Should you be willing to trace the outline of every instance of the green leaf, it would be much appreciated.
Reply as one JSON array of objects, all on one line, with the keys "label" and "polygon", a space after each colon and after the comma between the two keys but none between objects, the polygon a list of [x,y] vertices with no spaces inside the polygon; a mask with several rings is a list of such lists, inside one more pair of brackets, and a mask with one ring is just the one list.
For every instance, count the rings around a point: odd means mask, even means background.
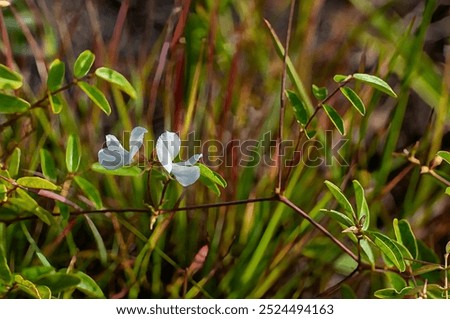
[{"label": "green leaf", "polygon": [[60,93],[58,94],[49,94],[48,97],[52,111],[54,114],[58,114],[62,111],[63,105],[63,103],[60,97]]},{"label": "green leaf", "polygon": [[81,78],[87,75],[94,62],[95,58],[95,55],[89,50],[85,50],[78,56],[74,64],[74,76],[77,78]]},{"label": "green leaf", "polygon": [[55,271],[54,267],[50,266],[31,266],[33,267],[29,267],[22,269],[21,274],[23,277],[29,280],[33,281],[39,278],[44,275],[47,275],[51,273],[55,273]]},{"label": "green leaf", "polygon": [[319,87],[313,84],[312,87],[312,91],[314,96],[319,100],[323,100],[328,96],[328,92],[327,88],[323,87]]},{"label": "green leaf", "polygon": [[72,273],[80,279],[80,283],[76,286],[76,288],[90,298],[105,298],[103,292],[94,279],[93,279],[89,276],[83,272],[79,271],[74,271],[76,272]]},{"label": "green leaf", "polygon": [[357,213],[356,215],[359,221],[360,219],[364,217],[364,221],[362,229],[367,230],[369,226],[370,222],[370,214],[363,187],[361,185],[358,180],[353,180],[353,186],[355,194],[356,199]]},{"label": "green leaf", "polygon": [[297,122],[301,124],[301,125],[305,125],[306,124],[308,120],[308,116],[305,104],[303,102],[294,91],[288,90],[285,91],[285,92],[294,110],[294,112]]},{"label": "green leaf", "polygon": [[14,278],[15,283],[17,287],[18,288],[30,296],[34,298],[43,299],[50,299],[51,297],[51,292],[49,288],[45,286],[38,286],[33,283],[30,281],[25,279],[21,276],[19,275],[15,275]]},{"label": "green leaf", "polygon": [[52,92],[58,89],[62,86],[64,80],[65,72],[65,64],[61,61],[59,59],[55,59],[51,64],[49,68],[47,82],[47,86],[49,91]]},{"label": "green leaf", "polygon": [[1,184],[0,185],[0,203],[5,202],[8,198],[8,190],[6,186],[7,185]]},{"label": "green leaf", "polygon": [[69,172],[72,173],[77,171],[79,167],[81,159],[81,152],[79,140],[77,136],[73,134],[71,134],[68,139],[66,151],[66,156],[65,158],[66,162],[66,166]]},{"label": "green leaf", "polygon": [[21,150],[20,149],[16,147],[10,157],[8,163],[8,170],[11,177],[14,178],[18,175],[20,166],[21,152]]},{"label": "green leaf", "polygon": [[85,179],[79,176],[75,176],[74,179],[77,184],[80,188],[90,200],[94,203],[96,208],[99,209],[103,206],[102,204],[102,200],[100,194],[98,190],[92,183]]},{"label": "green leaf", "polygon": [[317,132],[314,130],[306,130],[305,128],[304,133],[305,131],[305,136],[306,136],[308,140],[313,139]]},{"label": "green leaf", "polygon": [[41,149],[40,152],[41,169],[43,174],[45,178],[52,181],[56,181],[57,177],[56,172],[56,166],[53,158],[49,151],[45,149]]},{"label": "green leaf", "polygon": [[7,259],[3,249],[2,245],[0,245],[0,283],[2,282],[7,283],[9,284],[12,280],[12,275],[10,269],[8,265]]},{"label": "green leaf", "polygon": [[446,248],[444,249],[446,249],[446,253],[449,254],[450,254],[450,241],[446,244]]},{"label": "green leaf", "polygon": [[414,234],[408,221],[404,219],[398,220],[396,217],[393,221],[393,226],[395,234],[397,241],[405,246],[411,254],[414,259],[418,259],[418,247],[416,239]]},{"label": "green leaf", "polygon": [[385,299],[401,299],[409,293],[414,288],[410,287],[405,287],[399,292],[395,291],[397,290],[393,288],[386,288],[378,290],[374,293],[374,296],[378,298]]},{"label": "green leaf", "polygon": [[0,93],[0,114],[8,114],[21,113],[26,111],[30,106],[29,102],[17,97]]},{"label": "green leaf", "polygon": [[413,275],[416,276],[422,275],[427,273],[444,269],[445,268],[438,264],[428,264],[418,268],[413,271]]},{"label": "green leaf", "polygon": [[404,280],[402,276],[396,273],[387,271],[384,274],[389,284],[398,292],[402,291],[404,288],[408,286],[406,281]]},{"label": "green leaf", "polygon": [[111,112],[111,108],[109,103],[105,96],[97,87],[93,86],[92,86],[86,82],[82,81],[77,82],[77,84],[91,100],[96,105],[105,113],[109,116]]},{"label": "green leaf", "polygon": [[375,266],[375,257],[374,255],[371,247],[368,240],[365,238],[364,238],[360,240],[360,245],[362,249],[362,250],[367,257],[369,262],[372,266]]},{"label": "green leaf", "polygon": [[49,287],[53,294],[57,294],[71,288],[75,288],[81,281],[77,276],[71,274],[59,273],[54,273],[42,276],[35,281],[35,284],[41,285]]},{"label": "green leaf", "polygon": [[327,180],[324,182],[333,196],[345,211],[347,213],[351,215],[356,221],[357,219],[354,210],[350,203],[346,197],[339,188],[331,182]]},{"label": "green leaf", "polygon": [[450,187],[447,187],[445,191],[445,195],[446,194],[450,196]]},{"label": "green leaf", "polygon": [[342,228],[348,228],[354,226],[355,226],[353,221],[344,214],[334,210],[320,209],[323,212],[327,213],[331,218],[339,223],[345,227]]},{"label": "green leaf", "polygon": [[450,164],[450,152],[446,151],[438,151],[437,154],[439,156],[445,161],[449,164]]},{"label": "green leaf", "polygon": [[338,74],[334,76],[333,79],[334,81],[338,83],[342,82],[348,78],[348,76],[346,75],[342,75]]},{"label": "green leaf", "polygon": [[20,88],[22,86],[23,82],[23,78],[21,74],[12,70],[6,66],[2,64],[0,64],[0,89],[9,89],[16,90]]},{"label": "green leaf", "polygon": [[388,84],[383,80],[376,76],[362,73],[355,73],[354,75],[353,73],[353,78],[368,84],[376,89],[385,93],[392,97],[396,98],[397,96],[396,94]]},{"label": "green leaf", "polygon": [[351,89],[352,88],[346,87],[341,87],[340,89],[342,93],[359,113],[364,116],[366,112],[365,106],[363,102],[356,92]]},{"label": "green leaf", "polygon": [[345,135],[345,130],[344,123],[342,118],[336,111],[333,107],[327,104],[323,104],[323,108],[330,119],[341,135]]},{"label": "green leaf", "polygon": [[200,168],[200,175],[205,177],[209,179],[220,186],[224,188],[227,186],[227,183],[225,179],[219,174],[213,171],[208,167],[205,165],[201,163],[198,163],[198,167]]},{"label": "green leaf", "polygon": [[136,166],[122,167],[118,169],[114,170],[109,170],[105,168],[98,163],[94,163],[92,166],[92,170],[96,172],[109,175],[124,176],[129,176],[133,177],[141,175],[142,171],[139,167]]},{"label": "green leaf", "polygon": [[58,186],[47,180],[40,177],[22,177],[17,180],[18,184],[24,187],[38,189],[57,190],[61,189]]},{"label": "green leaf", "polygon": [[375,244],[384,254],[401,272],[405,271],[406,267],[405,260],[404,262],[403,256],[400,250],[392,239],[381,233],[377,232],[370,232],[373,238]]},{"label": "green leaf", "polygon": [[90,217],[86,215],[85,218],[90,229],[92,233],[97,246],[97,249],[100,261],[101,261],[102,265],[106,265],[107,263],[107,253],[105,245],[102,237],[99,231],[94,223]]},{"label": "green leaf", "polygon": [[109,68],[103,67],[99,67],[95,72],[95,73],[98,77],[103,79],[112,84],[117,85],[119,89],[128,94],[131,98],[135,99],[137,94],[135,90],[129,82],[123,75],[116,71]]}]

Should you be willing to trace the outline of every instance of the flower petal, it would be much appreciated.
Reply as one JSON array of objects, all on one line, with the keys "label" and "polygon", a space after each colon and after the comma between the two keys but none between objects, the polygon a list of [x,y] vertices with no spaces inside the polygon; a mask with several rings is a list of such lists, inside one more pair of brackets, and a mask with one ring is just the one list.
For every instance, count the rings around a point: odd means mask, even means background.
[{"label": "flower petal", "polygon": [[144,134],[148,132],[146,128],[140,127],[135,127],[131,132],[129,143],[130,153],[130,160],[133,158],[138,151],[141,146],[142,147]]},{"label": "flower petal", "polygon": [[172,169],[172,162],[174,158],[178,155],[180,149],[181,143],[180,139],[176,133],[166,131],[162,134],[160,136],[157,141],[156,148],[158,158],[160,162],[167,171],[167,172],[171,173]]},{"label": "flower petal", "polygon": [[184,187],[186,187],[194,183],[200,176],[200,170],[198,166],[189,166],[179,165],[179,163],[173,163],[172,173],[180,184]]},{"label": "flower petal", "polygon": [[186,161],[177,163],[178,165],[185,166],[192,166],[196,164],[203,155],[201,154],[195,154]]}]

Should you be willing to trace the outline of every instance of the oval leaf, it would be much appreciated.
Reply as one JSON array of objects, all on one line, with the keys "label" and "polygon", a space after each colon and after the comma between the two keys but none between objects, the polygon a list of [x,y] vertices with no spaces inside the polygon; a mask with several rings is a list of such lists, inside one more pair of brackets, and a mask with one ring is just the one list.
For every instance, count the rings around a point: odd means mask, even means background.
[{"label": "oval leaf", "polygon": [[389,258],[398,269],[402,272],[406,270],[406,265],[401,252],[397,246],[392,239],[381,233],[377,232],[371,232],[375,245],[383,252],[385,256]]},{"label": "oval leaf", "polygon": [[102,204],[102,200],[100,194],[98,190],[92,183],[85,179],[79,176],[75,176],[74,179],[77,184],[80,188],[93,203],[94,203],[96,208],[99,209],[103,206]]},{"label": "oval leaf", "polygon": [[6,114],[21,113],[26,111],[30,106],[29,102],[17,97],[0,93],[0,114]]},{"label": "oval leaf", "polygon": [[86,76],[88,73],[93,64],[95,59],[95,55],[89,50],[85,50],[78,56],[74,64],[74,75],[76,78],[80,78]]},{"label": "oval leaf", "polygon": [[77,84],[92,101],[104,112],[109,116],[111,112],[111,108],[109,103],[104,94],[97,88],[83,81],[79,81]]},{"label": "oval leaf", "polygon": [[305,104],[303,102],[294,91],[289,90],[285,90],[286,94],[294,110],[294,112],[297,122],[301,124],[301,125],[305,125],[306,124],[308,120],[308,116]]},{"label": "oval leaf", "polygon": [[341,135],[345,135],[345,129],[343,120],[333,107],[327,104],[323,104],[323,107],[326,113],[336,128],[340,133]]},{"label": "oval leaf", "polygon": [[341,87],[340,89],[342,93],[350,102],[353,106],[360,114],[364,116],[366,112],[365,106],[363,102],[356,92],[351,89],[352,88],[346,87]]},{"label": "oval leaf", "polygon": [[414,259],[418,259],[418,245],[414,234],[408,221],[404,219],[398,220],[396,217],[393,221],[393,226],[396,238],[398,242],[404,245],[411,254]]},{"label": "oval leaf", "polygon": [[324,182],[333,196],[345,211],[356,220],[357,220],[354,210],[350,203],[346,197],[339,188],[331,182],[327,180],[327,181]]},{"label": "oval leaf", "polygon": [[63,105],[63,104],[58,94],[55,95],[49,94],[48,97],[52,110],[52,111],[54,114],[58,114],[62,111]]},{"label": "oval leaf", "polygon": [[323,87],[319,87],[313,84],[312,87],[312,91],[314,96],[319,100],[323,100],[327,97],[328,93],[328,92],[327,88]]},{"label": "oval leaf", "polygon": [[362,73],[355,73],[354,75],[353,73],[353,78],[368,84],[376,89],[385,93],[392,97],[396,98],[397,96],[396,94],[388,84],[383,80],[376,76]]},{"label": "oval leaf", "polygon": [[22,177],[17,180],[18,184],[24,187],[36,189],[59,190],[59,187],[47,180],[40,177]]},{"label": "oval leaf", "polygon": [[20,166],[21,152],[21,150],[20,149],[16,147],[10,157],[8,161],[8,171],[11,177],[14,178],[18,175]]},{"label": "oval leaf", "polygon": [[65,72],[65,65],[61,60],[57,59],[52,62],[52,63],[49,68],[48,76],[47,81],[47,86],[49,91],[54,91],[60,88],[64,80]]},{"label": "oval leaf", "polygon": [[49,151],[45,149],[41,149],[40,152],[41,170],[46,179],[53,181],[56,181],[56,166],[53,158]]},{"label": "oval leaf", "polygon": [[200,175],[205,177],[209,179],[220,186],[224,188],[227,186],[227,182],[226,181],[222,176],[217,173],[213,171],[202,163],[198,163],[198,167],[200,168]]},{"label": "oval leaf", "polygon": [[69,172],[72,173],[77,171],[78,170],[81,159],[81,153],[79,141],[77,137],[73,134],[71,134],[68,139],[68,141],[66,151],[66,166]]},{"label": "oval leaf", "polygon": [[95,162],[92,166],[92,170],[96,172],[109,175],[124,176],[130,176],[132,177],[139,176],[142,172],[140,168],[136,166],[122,167],[115,170],[109,170],[105,168],[100,164]]},{"label": "oval leaf", "polygon": [[71,274],[59,273],[54,273],[52,274],[44,275],[34,282],[39,285],[43,285],[49,287],[53,294],[56,294],[65,290],[76,287],[81,281],[77,276]]},{"label": "oval leaf", "polygon": [[96,281],[89,276],[83,272],[79,271],[74,272],[75,277],[76,276],[80,279],[80,283],[76,286],[77,289],[85,294],[90,298],[105,298],[105,297],[101,289],[96,282]]},{"label": "oval leaf", "polygon": [[338,74],[334,76],[333,79],[334,81],[338,83],[342,82],[348,78],[348,77],[349,76],[345,75]]},{"label": "oval leaf", "polygon": [[103,79],[112,84],[114,84],[118,86],[120,90],[128,94],[131,98],[135,99],[137,94],[135,90],[129,82],[123,75],[116,71],[109,68],[103,67],[99,67],[95,72],[95,73],[98,77]]},{"label": "oval leaf", "polygon": [[362,228],[363,230],[367,230],[369,226],[370,222],[370,215],[368,205],[365,197],[364,190],[360,183],[356,180],[353,180],[353,186],[355,194],[356,200],[357,212],[357,216],[358,220],[364,219],[363,227]]},{"label": "oval leaf", "polygon": [[23,80],[22,75],[12,70],[6,66],[2,64],[0,64],[0,89],[11,89],[15,90],[19,89],[22,85],[23,84]]}]

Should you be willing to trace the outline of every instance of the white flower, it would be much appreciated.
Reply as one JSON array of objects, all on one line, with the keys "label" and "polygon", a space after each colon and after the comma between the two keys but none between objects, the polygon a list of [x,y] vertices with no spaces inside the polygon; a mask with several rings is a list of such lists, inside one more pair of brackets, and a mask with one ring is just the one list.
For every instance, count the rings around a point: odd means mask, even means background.
[{"label": "white flower", "polygon": [[178,182],[185,187],[194,183],[200,176],[200,170],[198,166],[194,166],[202,156],[202,154],[198,154],[194,155],[185,162],[173,163],[173,161],[179,153],[181,145],[180,139],[176,133],[166,131],[157,139],[156,150],[158,158],[163,167],[169,174],[172,173]]},{"label": "white flower", "polygon": [[113,135],[107,135],[106,140],[107,148],[101,149],[98,153],[98,159],[100,164],[105,168],[109,170],[113,170],[125,166],[131,165],[133,158],[136,154],[143,143],[144,134],[148,131],[144,128],[140,127],[135,127],[131,132],[129,143],[130,151],[125,150],[117,138]]}]

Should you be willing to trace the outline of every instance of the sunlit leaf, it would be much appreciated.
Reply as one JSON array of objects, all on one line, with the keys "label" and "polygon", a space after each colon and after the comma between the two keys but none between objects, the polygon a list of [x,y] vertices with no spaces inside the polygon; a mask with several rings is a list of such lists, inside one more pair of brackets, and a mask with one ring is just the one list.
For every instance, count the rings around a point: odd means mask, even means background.
[{"label": "sunlit leaf", "polygon": [[349,201],[339,188],[331,182],[327,180],[327,181],[324,182],[333,196],[345,211],[346,212],[356,220],[356,216],[352,206],[351,205]]},{"label": "sunlit leaf", "polygon": [[40,177],[36,177],[35,176],[31,177],[22,177],[17,180],[18,184],[24,187],[31,188],[40,189],[55,190],[59,190],[59,187],[51,182],[47,180]]},{"label": "sunlit leaf", "polygon": [[387,271],[389,272],[387,272],[384,273],[388,282],[395,290],[399,292],[403,290],[404,288],[408,286],[406,281],[404,280],[402,276],[396,273]]},{"label": "sunlit leaf", "polygon": [[139,176],[142,172],[142,171],[139,167],[135,166],[126,167],[122,167],[115,170],[109,170],[105,168],[98,163],[94,163],[92,166],[92,170],[96,172],[105,174],[109,175],[124,176],[131,176],[131,177],[135,176]]},{"label": "sunlit leaf", "polygon": [[365,106],[363,102],[356,92],[351,89],[352,88],[346,87],[341,87],[340,89],[342,93],[359,113],[364,116],[366,112]]},{"label": "sunlit leaf", "polygon": [[224,188],[227,186],[227,182],[226,181],[221,175],[216,172],[212,171],[210,168],[205,165],[201,163],[198,163],[198,167],[200,168],[200,175],[205,177],[209,179],[220,186]]},{"label": "sunlit leaf", "polygon": [[103,79],[112,84],[117,85],[119,89],[128,94],[131,98],[135,99],[137,94],[135,90],[128,80],[121,74],[118,72],[109,68],[103,67],[99,67],[95,72],[95,73],[98,77]]},{"label": "sunlit leaf", "polygon": [[414,259],[418,258],[418,247],[416,239],[414,234],[408,221],[404,219],[398,220],[396,217],[393,221],[393,226],[395,234],[397,241],[405,246],[411,254]]},{"label": "sunlit leaf", "polygon": [[51,64],[49,68],[47,81],[47,85],[48,89],[50,92],[54,91],[58,89],[62,86],[64,80],[65,72],[65,64],[61,61],[59,59],[55,59]]},{"label": "sunlit leaf", "polygon": [[89,276],[83,272],[79,271],[76,271],[72,273],[80,279],[80,283],[76,286],[76,288],[90,298],[105,298],[105,297],[101,289],[96,282],[96,281]]},{"label": "sunlit leaf", "polygon": [[7,185],[1,184],[0,185],[0,203],[5,202],[7,200],[8,196],[8,190],[6,186]]},{"label": "sunlit leaf", "polygon": [[101,196],[98,190],[92,183],[85,179],[80,176],[75,176],[74,179],[77,184],[80,188],[90,200],[94,203],[96,208],[99,209],[103,206]]},{"label": "sunlit leaf", "polygon": [[55,273],[55,268],[51,266],[46,266],[41,265],[37,266],[34,266],[25,268],[21,270],[21,275],[25,278],[29,280],[33,281],[39,278],[44,275],[47,275],[51,273]]},{"label": "sunlit leaf", "polygon": [[66,150],[66,158],[65,156],[67,170],[71,173],[76,172],[78,169],[80,164],[81,158],[81,151],[80,144],[79,140],[77,136],[73,134],[71,134],[68,139]]},{"label": "sunlit leaf", "polygon": [[362,250],[367,257],[369,262],[372,266],[375,266],[375,257],[371,247],[368,240],[365,238],[364,238],[360,240],[360,245],[362,249]]},{"label": "sunlit leaf", "polygon": [[109,116],[111,112],[111,108],[109,103],[104,94],[96,87],[91,85],[86,82],[82,81],[77,82],[77,84],[90,99],[96,105],[105,113]]},{"label": "sunlit leaf", "polygon": [[12,70],[6,66],[2,64],[0,64],[0,89],[11,89],[16,90],[18,89],[22,86],[23,82],[23,78],[21,74]]},{"label": "sunlit leaf", "polygon": [[370,232],[370,234],[373,238],[372,239],[377,247],[385,254],[401,272],[405,271],[406,265],[401,252],[397,246],[392,239],[381,233],[377,232]]},{"label": "sunlit leaf", "polygon": [[94,62],[95,58],[95,55],[89,50],[85,50],[78,56],[74,64],[74,76],[77,78],[81,78],[87,75]]},{"label": "sunlit leaf", "polygon": [[42,173],[44,174],[45,178],[52,181],[56,181],[56,167],[55,162],[52,155],[51,156],[50,152],[45,149],[41,149],[40,152],[40,157]]},{"label": "sunlit leaf", "polygon": [[342,75],[338,74],[334,76],[333,79],[334,81],[338,83],[342,82],[349,77],[346,75]]},{"label": "sunlit leaf", "polygon": [[396,98],[397,96],[396,94],[388,84],[383,80],[376,76],[362,73],[355,73],[354,75],[353,73],[353,78],[368,84],[375,88],[376,89],[385,93],[392,97]]},{"label": "sunlit leaf", "polygon": [[7,95],[0,93],[0,114],[9,114],[20,113],[24,112],[30,107],[30,103],[22,99],[15,96]]},{"label": "sunlit leaf", "polygon": [[333,107],[327,104],[323,104],[323,108],[330,119],[336,128],[340,133],[341,135],[345,135],[345,130],[344,123],[342,118],[336,111]]},{"label": "sunlit leaf", "polygon": [[356,217],[357,215],[358,220],[364,219],[363,227],[362,228],[363,230],[367,230],[369,226],[370,222],[370,214],[368,205],[365,196],[364,190],[359,181],[355,180],[353,180],[353,186],[355,194],[356,200],[357,212]]},{"label": "sunlit leaf", "polygon": [[49,94],[48,97],[52,111],[54,114],[58,114],[62,111],[63,105],[63,103],[61,99],[59,94]]},{"label": "sunlit leaf", "polygon": [[41,299],[50,299],[52,295],[50,290],[48,287],[44,286],[40,286],[36,285],[30,281],[25,279],[20,275],[16,274],[14,277],[15,284],[17,288],[34,298]]},{"label": "sunlit leaf", "polygon": [[305,125],[306,124],[308,120],[308,116],[305,104],[303,102],[294,91],[286,90],[286,94],[293,108],[295,117],[296,117],[297,122],[301,124],[301,125]]},{"label": "sunlit leaf", "polygon": [[319,87],[313,84],[312,86],[312,90],[313,94],[316,98],[316,99],[321,100],[325,99],[328,95],[328,91],[326,87]]}]

